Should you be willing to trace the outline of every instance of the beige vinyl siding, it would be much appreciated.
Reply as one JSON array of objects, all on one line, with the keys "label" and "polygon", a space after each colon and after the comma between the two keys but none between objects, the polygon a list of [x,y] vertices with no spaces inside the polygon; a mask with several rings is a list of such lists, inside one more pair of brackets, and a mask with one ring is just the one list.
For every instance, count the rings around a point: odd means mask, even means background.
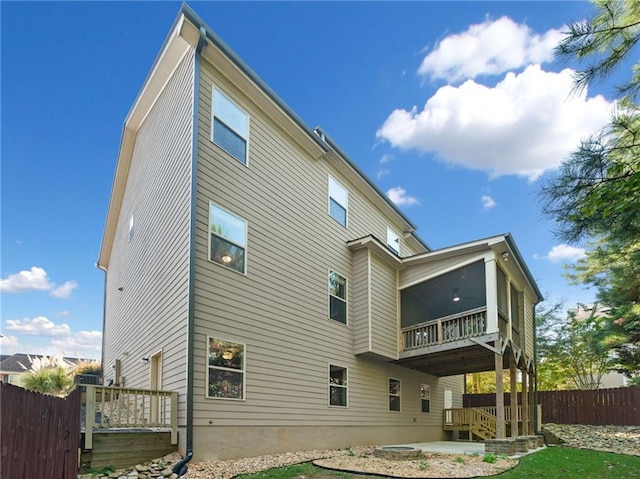
[{"label": "beige vinyl siding", "polygon": [[371,254],[371,339],[371,351],[388,359],[397,359],[398,355],[398,304],[397,271]]},{"label": "beige vinyl siding", "polygon": [[[526,355],[532,359],[534,356],[534,323],[535,319],[534,314],[534,307],[532,304],[532,298],[525,290],[524,297],[524,325],[525,323],[524,332],[524,350]],[[522,330],[520,334],[523,334]]]},{"label": "beige vinyl siding", "polygon": [[443,258],[417,263],[412,263],[406,268],[400,271],[399,287],[402,289],[414,284],[439,275],[479,260],[484,260],[484,254],[481,252],[472,252],[466,254]]},{"label": "beige vinyl siding", "polygon": [[[354,356],[354,314],[363,310],[362,298],[354,284],[366,272],[355,267],[347,241],[372,234],[384,240],[387,226],[396,221],[384,215],[345,177],[328,160],[311,158],[239,91],[217,74],[212,66],[203,61],[201,77],[198,156],[195,312],[194,425],[282,426],[287,425],[392,425],[402,421],[412,424],[420,405],[418,392],[413,406],[409,401],[400,414],[387,412],[387,381],[389,376],[401,378],[404,388],[414,383],[416,391],[430,376],[393,365]],[[208,335],[246,344],[246,400],[234,401],[205,398],[206,378],[206,339]],[[208,261],[208,210],[209,200],[248,221],[247,272],[244,276]],[[210,105],[213,84],[250,115],[249,167],[240,164],[210,141],[211,116]],[[332,268],[348,279],[348,326],[328,319],[327,271]],[[349,369],[349,407],[329,408],[327,382],[328,364],[338,364]],[[329,174],[349,190],[348,229],[329,216],[327,209]],[[416,427],[427,425],[427,419],[419,418]],[[428,419],[440,425],[440,416]]]},{"label": "beige vinyl siding", "polygon": [[[183,60],[159,96],[137,133],[121,209],[119,215],[106,278],[104,349],[105,382],[114,378],[113,364],[117,358],[121,361],[121,377],[126,387],[150,388],[150,363],[141,363],[141,359],[162,350],[162,389],[179,392],[179,423],[185,424],[189,253],[189,228],[190,206],[194,59],[191,51]],[[134,235],[129,242],[129,223],[132,213],[134,217]]]},{"label": "beige vinyl siding", "polygon": [[351,321],[351,325],[353,329],[354,345],[354,354],[362,354],[370,352],[370,334],[371,330],[370,326],[371,322],[370,309],[370,253],[368,249],[364,249],[353,252],[353,279],[351,283],[351,296],[353,316]]}]

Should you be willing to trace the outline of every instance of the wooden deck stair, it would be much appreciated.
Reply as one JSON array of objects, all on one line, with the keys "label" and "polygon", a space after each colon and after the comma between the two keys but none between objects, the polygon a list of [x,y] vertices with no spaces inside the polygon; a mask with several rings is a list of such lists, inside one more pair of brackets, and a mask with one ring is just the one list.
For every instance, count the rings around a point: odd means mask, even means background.
[{"label": "wooden deck stair", "polygon": [[[497,437],[497,418],[495,414],[495,407],[486,407],[482,408],[459,408],[445,409],[443,412],[443,429],[449,431],[465,431],[469,433],[469,440],[476,438],[481,440],[494,439]],[[511,419],[511,414],[510,407],[505,406],[505,419],[510,425]],[[520,416],[521,412],[519,406],[518,411],[518,419]]]}]

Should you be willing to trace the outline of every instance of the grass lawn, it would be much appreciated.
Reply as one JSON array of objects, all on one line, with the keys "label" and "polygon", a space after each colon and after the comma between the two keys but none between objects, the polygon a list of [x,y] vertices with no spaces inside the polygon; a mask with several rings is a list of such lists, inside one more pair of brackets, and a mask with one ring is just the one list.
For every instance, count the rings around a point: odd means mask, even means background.
[{"label": "grass lawn", "polygon": [[[511,470],[492,477],[500,479],[607,479],[640,478],[640,457],[600,452],[588,450],[557,447],[551,447],[542,451],[522,457],[518,466]],[[348,479],[365,477],[359,475],[326,470],[316,467],[309,463],[305,463],[286,467],[273,469],[250,475],[241,475],[236,479],[291,479],[303,477],[307,479]],[[373,479],[377,476],[368,475],[367,479]]]}]

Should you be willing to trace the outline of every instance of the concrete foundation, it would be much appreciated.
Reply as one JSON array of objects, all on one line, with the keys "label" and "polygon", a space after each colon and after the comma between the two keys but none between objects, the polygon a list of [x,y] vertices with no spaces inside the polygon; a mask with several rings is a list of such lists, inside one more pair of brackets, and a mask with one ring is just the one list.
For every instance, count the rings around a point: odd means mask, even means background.
[{"label": "concrete foundation", "polygon": [[440,427],[410,426],[310,426],[288,427],[274,426],[254,427],[223,426],[211,427],[202,426],[194,428],[193,444],[194,460],[235,459],[270,454],[310,450],[343,448],[355,446],[402,444],[447,440],[446,434]]}]

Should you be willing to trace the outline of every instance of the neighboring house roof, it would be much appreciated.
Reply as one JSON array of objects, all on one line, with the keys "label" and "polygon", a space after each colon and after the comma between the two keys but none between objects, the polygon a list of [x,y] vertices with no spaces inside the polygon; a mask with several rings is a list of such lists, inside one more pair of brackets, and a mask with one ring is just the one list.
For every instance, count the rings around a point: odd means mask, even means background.
[{"label": "neighboring house roof", "polygon": [[[15,354],[7,357],[0,362],[0,373],[5,374],[18,374],[26,372],[31,368],[32,360],[39,358],[45,357],[45,355],[20,353]],[[80,358],[63,357],[62,359],[70,366],[74,365],[84,360]]]},{"label": "neighboring house roof", "polygon": [[[193,49],[216,60],[217,67],[227,69],[227,73],[235,77],[241,87],[255,90],[254,100],[278,122],[283,129],[293,135],[301,146],[317,158],[327,155],[333,155],[339,159],[355,180],[381,207],[395,213],[406,228],[403,232],[415,240],[416,244],[428,251],[428,245],[414,233],[416,227],[404,214],[357,166],[320,128],[312,129],[238,56],[213,31],[189,6],[183,4],[171,30],[164,43],[125,121],[103,237],[97,265],[101,269],[107,268],[132,154],[137,130],[177,65],[189,49]],[[204,48],[205,43],[211,48]]]}]

